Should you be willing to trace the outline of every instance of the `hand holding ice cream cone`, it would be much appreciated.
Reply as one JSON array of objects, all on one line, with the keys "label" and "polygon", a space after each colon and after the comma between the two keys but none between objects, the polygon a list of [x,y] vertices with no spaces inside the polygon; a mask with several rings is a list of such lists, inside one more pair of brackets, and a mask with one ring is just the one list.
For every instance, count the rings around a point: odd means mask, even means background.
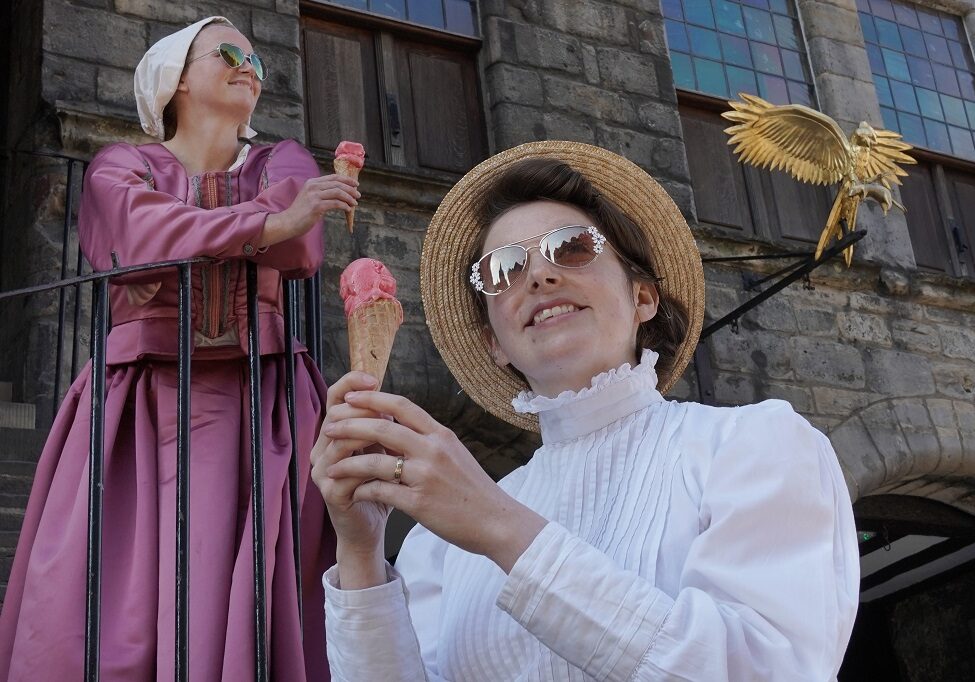
[{"label": "hand holding ice cream cone", "polygon": [[[333,162],[333,167],[337,175],[350,177],[356,180],[364,164],[365,155],[364,148],[360,143],[349,141],[342,141],[335,150],[335,158]],[[348,230],[352,234],[355,210],[354,208],[346,212],[346,222]]]}]

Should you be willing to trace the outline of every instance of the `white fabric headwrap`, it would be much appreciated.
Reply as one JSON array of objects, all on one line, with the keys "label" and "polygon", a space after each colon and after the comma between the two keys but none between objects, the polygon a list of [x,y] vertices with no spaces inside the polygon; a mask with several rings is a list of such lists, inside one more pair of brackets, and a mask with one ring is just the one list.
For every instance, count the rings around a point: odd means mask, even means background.
[{"label": "white fabric headwrap", "polygon": [[[136,68],[134,76],[134,92],[141,124],[146,133],[160,139],[164,139],[163,111],[176,92],[189,50],[194,39],[205,26],[212,23],[225,25],[235,28],[229,20],[221,16],[210,16],[157,41],[146,53]],[[257,134],[249,125],[241,124],[238,129],[238,137],[251,138]]]}]

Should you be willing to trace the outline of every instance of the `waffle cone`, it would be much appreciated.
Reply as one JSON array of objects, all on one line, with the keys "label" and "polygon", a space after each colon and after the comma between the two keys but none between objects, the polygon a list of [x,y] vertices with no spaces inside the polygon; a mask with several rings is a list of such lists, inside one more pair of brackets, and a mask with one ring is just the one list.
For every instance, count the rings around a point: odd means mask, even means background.
[{"label": "waffle cone", "polygon": [[[333,167],[336,174],[341,176],[350,177],[354,179],[358,179],[359,174],[361,167],[357,166],[346,159],[342,158],[336,158],[333,162]],[[351,235],[353,228],[355,209],[353,208],[345,214],[346,224]]]},{"label": "waffle cone", "polygon": [[365,372],[376,378],[381,386],[385,374],[395,335],[404,318],[401,304],[396,300],[383,299],[358,307],[347,320],[348,329],[351,369]]}]

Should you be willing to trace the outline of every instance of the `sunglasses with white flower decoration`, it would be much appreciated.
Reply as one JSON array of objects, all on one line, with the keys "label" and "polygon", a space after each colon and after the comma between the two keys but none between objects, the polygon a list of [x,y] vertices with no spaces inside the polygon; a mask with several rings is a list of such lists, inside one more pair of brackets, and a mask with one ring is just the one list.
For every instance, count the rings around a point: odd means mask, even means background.
[{"label": "sunglasses with white flower decoration", "polygon": [[[602,253],[607,242],[606,238],[595,226],[568,225],[510,244],[499,247],[485,254],[471,266],[470,281],[475,290],[488,296],[496,296],[509,289],[521,276],[527,267],[530,250],[537,248],[542,257],[554,265],[569,268],[581,268],[590,264]],[[538,239],[538,245],[526,247],[521,244]]]}]

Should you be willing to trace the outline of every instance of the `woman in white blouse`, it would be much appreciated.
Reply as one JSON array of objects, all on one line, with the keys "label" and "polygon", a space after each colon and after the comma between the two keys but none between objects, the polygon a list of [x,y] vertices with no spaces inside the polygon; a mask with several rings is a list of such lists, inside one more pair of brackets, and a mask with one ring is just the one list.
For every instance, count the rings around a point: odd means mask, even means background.
[{"label": "woman in white blouse", "polygon": [[[684,219],[661,187],[635,165],[610,152],[578,143],[546,142],[523,145],[493,157],[472,170],[446,197],[428,230],[421,266],[424,305],[433,339],[464,390],[487,410],[523,428],[540,429],[543,443],[530,462],[494,484],[455,435],[406,398],[378,392],[375,380],[358,372],[344,376],[329,390],[327,418],[313,456],[313,476],[322,492],[338,537],[337,564],[325,574],[327,647],[332,676],[335,680],[825,680],[835,678],[853,625],[858,593],[858,558],[851,504],[830,442],[781,400],[731,409],[663,399],[694,353],[703,317],[703,275],[698,251]],[[417,519],[393,569],[383,559],[384,526],[392,506]]]}]

